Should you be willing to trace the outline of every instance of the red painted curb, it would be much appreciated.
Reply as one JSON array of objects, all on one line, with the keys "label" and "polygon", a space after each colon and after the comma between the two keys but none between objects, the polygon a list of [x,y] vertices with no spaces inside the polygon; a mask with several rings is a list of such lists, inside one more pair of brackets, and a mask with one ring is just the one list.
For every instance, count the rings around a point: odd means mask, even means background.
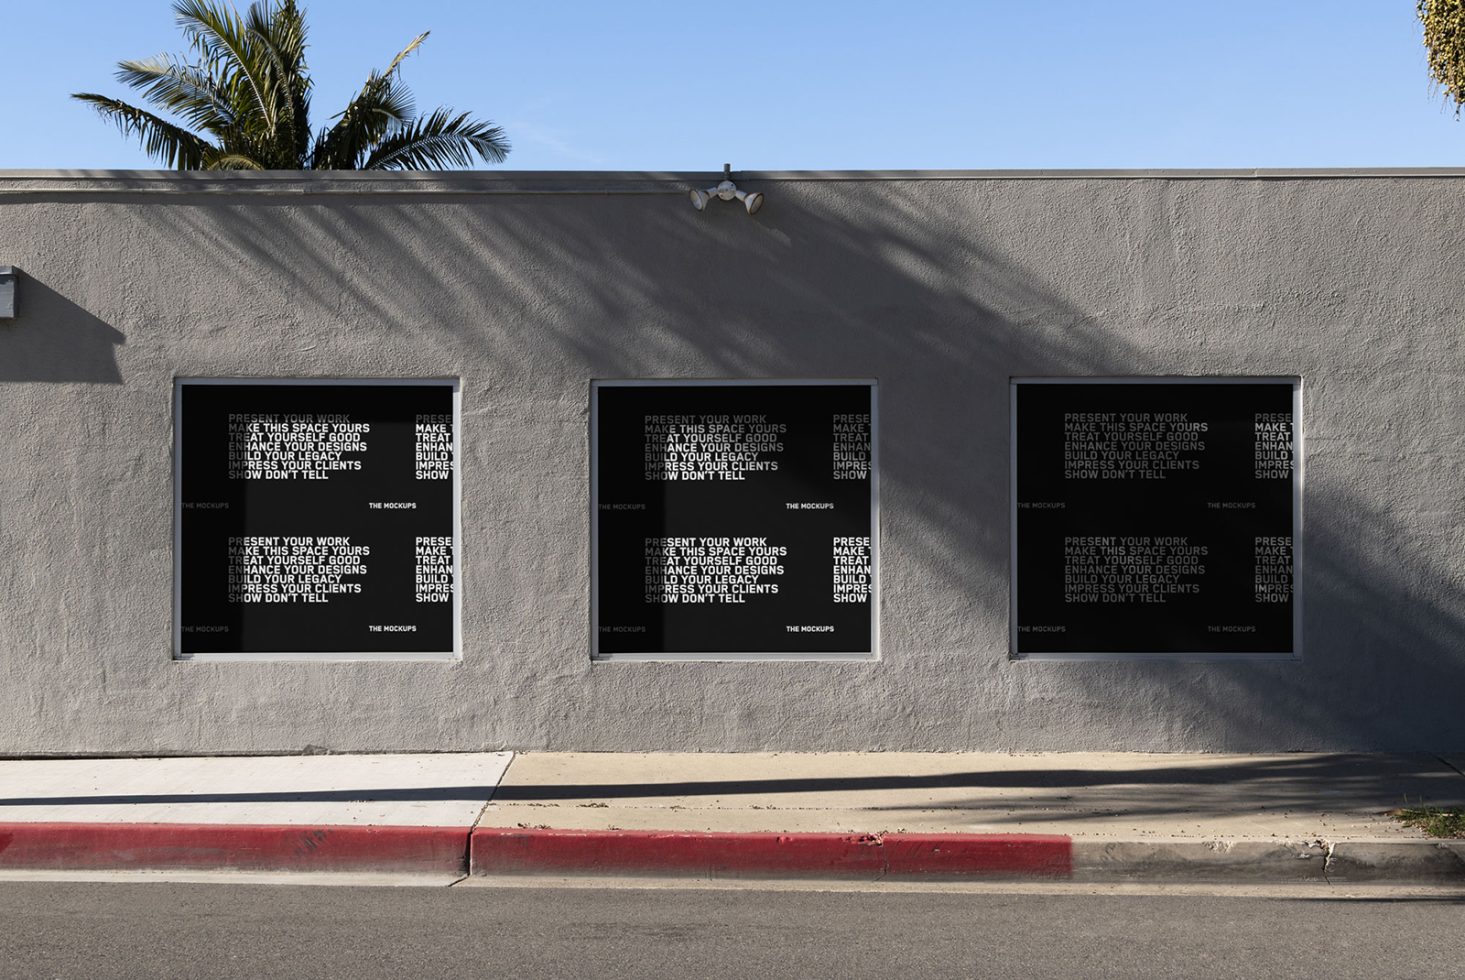
[{"label": "red painted curb", "polygon": [[665,831],[585,831],[542,829],[479,828],[471,835],[469,867],[472,874],[691,874],[728,877],[793,874],[843,876],[928,875],[1065,878],[1072,875],[1072,842],[1068,836],[1008,834],[974,835],[938,835],[893,833],[879,835],[673,832]]},{"label": "red painted curb", "polygon": [[168,869],[403,872],[463,874],[467,868],[468,829],[463,827],[367,826],[30,823],[0,823],[0,869],[84,869],[97,870]]}]

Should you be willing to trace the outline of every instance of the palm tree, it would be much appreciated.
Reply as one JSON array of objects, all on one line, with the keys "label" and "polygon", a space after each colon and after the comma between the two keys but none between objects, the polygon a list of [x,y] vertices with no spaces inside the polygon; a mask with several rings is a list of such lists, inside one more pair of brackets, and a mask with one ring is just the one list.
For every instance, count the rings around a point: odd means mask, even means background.
[{"label": "palm tree", "polygon": [[125,135],[137,136],[147,154],[177,170],[224,169],[271,170],[421,170],[471,166],[475,155],[492,164],[504,161],[510,146],[500,127],[440,107],[418,117],[411,94],[400,80],[400,65],[429,35],[420,34],[395,57],[384,72],[372,72],[363,87],[329,126],[313,134],[308,121],[312,84],[305,61],[306,25],[295,0],[255,0],[242,16],[232,5],[202,0],[178,0],[173,4],[178,24],[190,46],[190,56],[160,55],[152,58],[119,62],[117,79],[140,92],[149,104],[181,121],[181,125],[129,103],[94,93],[76,93],[72,97],[90,104]]}]

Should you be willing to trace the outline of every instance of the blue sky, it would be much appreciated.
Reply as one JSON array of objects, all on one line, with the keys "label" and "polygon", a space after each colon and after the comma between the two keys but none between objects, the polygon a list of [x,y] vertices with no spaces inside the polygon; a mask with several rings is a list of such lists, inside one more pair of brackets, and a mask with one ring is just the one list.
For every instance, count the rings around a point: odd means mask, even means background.
[{"label": "blue sky", "polygon": [[[372,67],[383,66],[416,32],[434,32],[404,72],[421,108],[451,104],[504,125],[514,145],[509,169],[717,170],[725,160],[739,169],[1450,166],[1465,157],[1465,128],[1429,86],[1413,0],[1233,0],[1208,4],[1153,0],[1078,0],[869,3],[857,2],[605,3],[307,0],[317,125],[344,104]],[[125,95],[111,76],[116,60],[182,49],[168,0],[53,0],[47,3],[6,3],[0,21],[6,39],[0,67],[0,168],[122,168],[150,166],[146,157],[66,94],[83,89]]]}]

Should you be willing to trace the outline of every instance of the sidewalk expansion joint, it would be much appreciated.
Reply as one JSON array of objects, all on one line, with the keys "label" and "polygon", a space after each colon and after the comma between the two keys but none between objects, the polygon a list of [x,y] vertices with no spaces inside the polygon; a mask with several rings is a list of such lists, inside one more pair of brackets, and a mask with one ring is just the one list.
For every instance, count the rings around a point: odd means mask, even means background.
[{"label": "sidewalk expansion joint", "polygon": [[[498,776],[493,785],[489,789],[486,797],[468,830],[469,845],[468,858],[471,859],[471,840],[473,832],[479,828],[504,778],[519,756],[517,752],[508,752],[508,759],[499,772]],[[465,867],[469,866],[465,862]]]}]

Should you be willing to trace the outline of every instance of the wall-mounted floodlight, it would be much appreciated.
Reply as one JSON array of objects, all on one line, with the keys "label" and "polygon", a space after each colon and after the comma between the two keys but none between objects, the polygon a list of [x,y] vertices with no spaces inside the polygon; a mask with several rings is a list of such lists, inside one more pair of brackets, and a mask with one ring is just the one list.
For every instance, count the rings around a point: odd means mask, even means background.
[{"label": "wall-mounted floodlight", "polygon": [[0,266],[0,318],[14,318],[16,314],[16,270],[11,266]]},{"label": "wall-mounted floodlight", "polygon": [[760,192],[746,192],[738,189],[730,177],[730,164],[724,164],[724,179],[717,185],[704,190],[692,189],[689,194],[693,207],[699,211],[704,210],[708,203],[714,196],[724,201],[731,201],[735,199],[742,202],[748,214],[756,214],[763,205],[764,195]]}]

